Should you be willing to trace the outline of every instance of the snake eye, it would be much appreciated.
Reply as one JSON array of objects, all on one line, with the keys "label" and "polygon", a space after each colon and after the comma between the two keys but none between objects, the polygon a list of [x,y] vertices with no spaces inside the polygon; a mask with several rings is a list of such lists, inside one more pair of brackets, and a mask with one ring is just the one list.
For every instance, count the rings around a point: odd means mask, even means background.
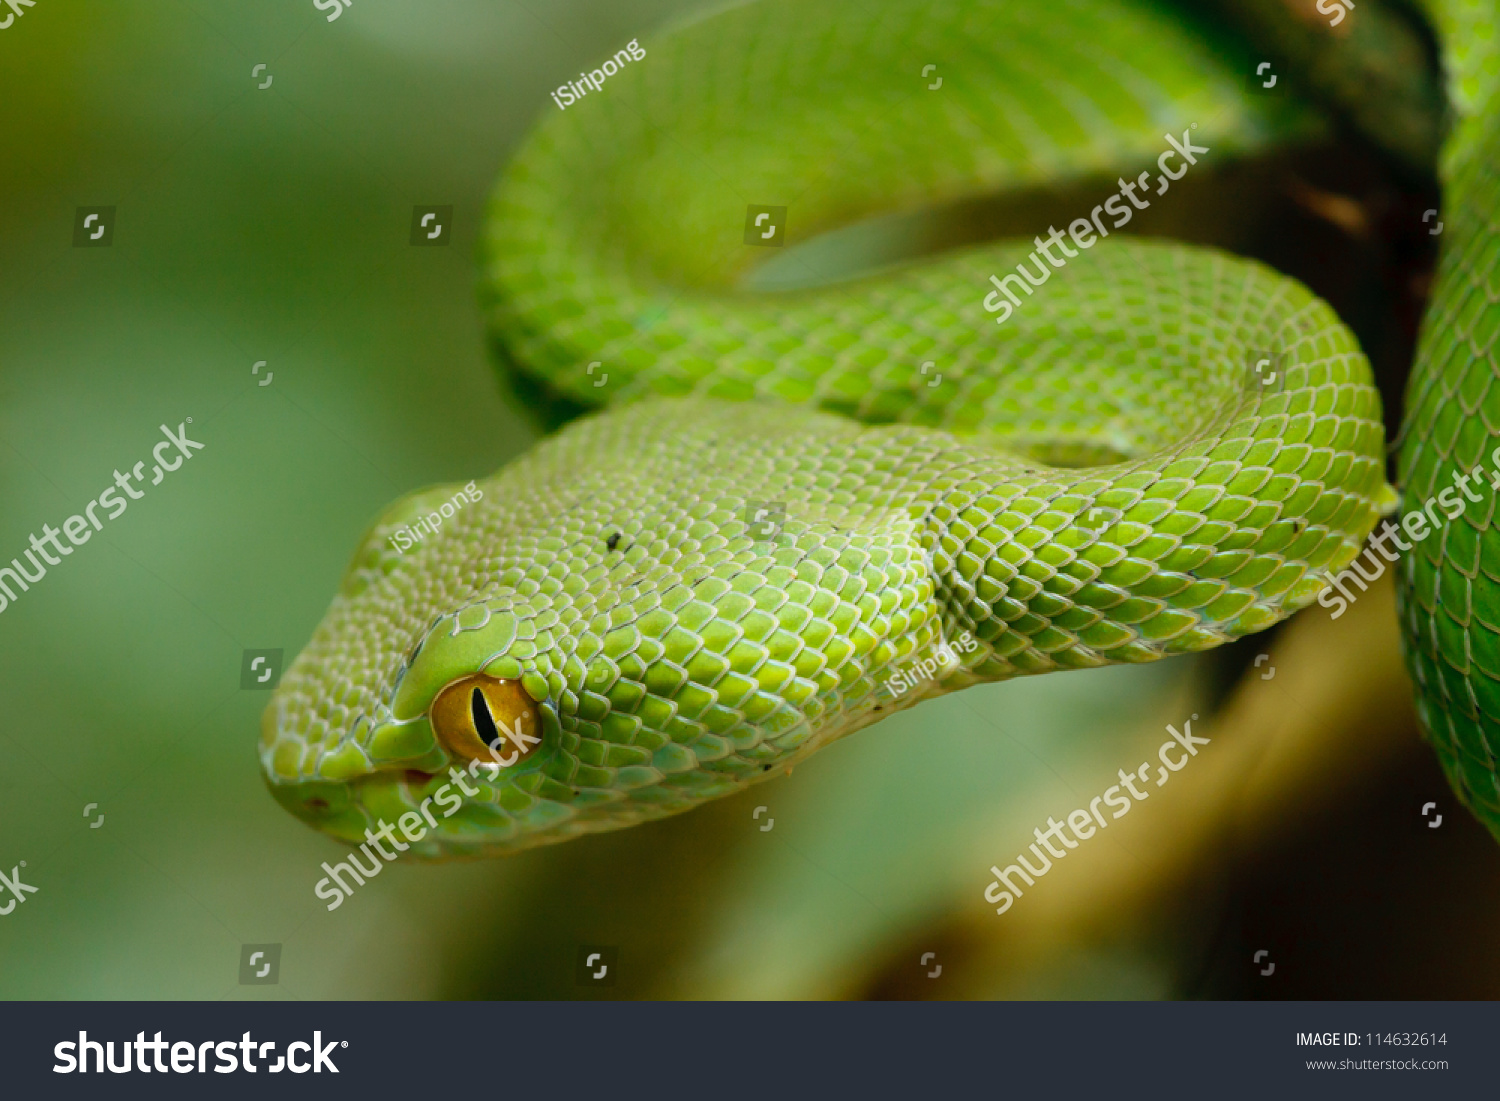
[{"label": "snake eye", "polygon": [[517,681],[500,679],[482,674],[473,674],[448,683],[435,697],[429,709],[429,720],[434,732],[447,749],[458,757],[511,764],[530,755],[540,744],[540,722],[536,704]]}]

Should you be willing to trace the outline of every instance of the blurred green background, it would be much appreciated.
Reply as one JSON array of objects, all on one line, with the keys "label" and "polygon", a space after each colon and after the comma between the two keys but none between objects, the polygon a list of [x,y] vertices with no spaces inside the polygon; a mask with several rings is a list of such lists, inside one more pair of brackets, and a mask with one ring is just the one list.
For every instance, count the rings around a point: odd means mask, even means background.
[{"label": "blurred green background", "polygon": [[[676,819],[489,862],[391,868],[330,914],[312,887],[346,850],[280,811],[260,782],[254,745],[267,694],[239,688],[244,649],[301,648],[321,616],[360,534],[383,504],[417,486],[483,475],[524,450],[539,430],[494,376],[476,303],[475,242],[482,203],[500,167],[560,82],[693,4],[359,0],[332,24],[307,0],[38,3],[0,35],[0,431],[0,559],[22,553],[28,536],[77,512],[182,420],[205,448],[0,615],[0,871],[18,865],[37,893],[0,922],[0,997],[13,998],[841,997],[1155,997],[1255,992],[1244,948],[1277,923],[1236,902],[1282,843],[1265,829],[1324,801],[1255,817],[1235,865],[1215,830],[1249,772],[1206,768],[1194,803],[1089,856],[1105,873],[1039,886],[1022,937],[981,900],[991,862],[1009,862],[1036,826],[1099,793],[1194,710],[1209,715],[1258,651],[989,686],[923,705],[828,750],[790,776]],[[1450,939],[1498,894],[1494,848],[1451,801],[1403,709],[1391,626],[1374,619],[1321,645],[1374,649],[1349,687],[1305,657],[1303,692],[1330,692],[1364,728],[1370,776],[1353,790],[1370,816],[1409,815],[1405,790],[1380,796],[1382,778],[1407,775],[1450,815],[1447,855],[1426,856],[1431,900],[1451,901]],[[574,974],[580,945],[619,947],[618,985],[580,987]],[[410,247],[415,204],[454,206],[450,247]],[[71,247],[76,206],[117,207],[110,248]],[[242,944],[283,945],[277,985],[239,984]],[[1286,765],[1304,796],[1344,770],[1335,756]],[[1291,722],[1292,737],[1316,748],[1338,722]],[[1438,926],[1419,920],[1402,934],[1408,947],[1432,942]],[[1386,698],[1356,690],[1369,669],[1385,670]],[[1317,851],[1291,857],[1297,874],[1319,880]],[[1235,732],[1253,761],[1269,726]],[[1485,957],[1489,934],[1476,929],[1457,938]],[[1491,990],[1494,967],[1462,980]],[[929,980],[928,950],[947,970]]]}]

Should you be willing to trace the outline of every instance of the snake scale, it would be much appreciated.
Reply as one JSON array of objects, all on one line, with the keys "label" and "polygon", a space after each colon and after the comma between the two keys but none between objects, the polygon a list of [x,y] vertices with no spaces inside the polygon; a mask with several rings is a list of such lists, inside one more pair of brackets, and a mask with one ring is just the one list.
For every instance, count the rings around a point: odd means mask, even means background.
[{"label": "snake scale", "polygon": [[[419,491],[392,504],[367,533],[323,622],[283,679],[262,720],[261,763],[273,795],[307,823],[356,845],[384,822],[425,821],[409,848],[420,858],[506,853],[677,813],[784,772],[824,745],[930,697],[989,680],[1197,652],[1267,627],[1315,601],[1391,506],[1380,402],[1365,355],[1332,310],[1291,278],[1217,250],[1112,233],[1057,254],[1029,234],[788,289],[757,288],[756,208],[784,235],[778,264],[797,266],[797,245],[844,226],[991,197],[1138,178],[1151,203],[1173,201],[1162,171],[1212,171],[1166,154],[1186,142],[1210,165],[1267,152],[1307,131],[1311,110],[1253,93],[1225,51],[1155,0],[763,1],[717,11],[642,41],[646,54],[532,130],[495,189],[482,236],[484,305],[502,359],[539,394],[589,411],[486,480]],[[1431,14],[1446,40],[1471,42],[1451,64],[1462,120],[1444,147],[1449,228],[1401,462],[1408,494],[1421,495],[1456,462],[1474,465],[1500,421],[1500,391],[1489,401],[1495,309],[1483,282],[1499,254],[1489,220],[1499,162],[1484,109],[1493,37],[1486,5],[1432,2]],[[1494,826],[1496,684],[1500,559],[1486,504],[1405,561],[1403,605],[1425,720],[1455,781]],[[996,278],[1019,269],[1031,284],[997,320]],[[428,516],[426,537],[394,539]]]}]

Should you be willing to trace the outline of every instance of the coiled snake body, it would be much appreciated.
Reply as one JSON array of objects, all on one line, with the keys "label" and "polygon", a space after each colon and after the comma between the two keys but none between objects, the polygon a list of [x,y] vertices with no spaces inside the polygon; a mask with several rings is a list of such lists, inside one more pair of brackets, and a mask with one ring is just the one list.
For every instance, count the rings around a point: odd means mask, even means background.
[{"label": "coiled snake body", "polygon": [[[1364,354],[1330,309],[1293,280],[1215,250],[1110,235],[1062,252],[1029,241],[988,245],[800,290],[754,290],[749,229],[769,222],[792,244],[880,214],[958,207],[973,197],[1141,175],[1152,203],[1169,204],[1166,151],[1187,138],[1208,162],[1252,154],[1300,132],[1309,116],[1247,92],[1244,76],[1150,0],[829,3],[765,0],[644,40],[646,54],[536,129],[506,172],[492,202],[483,242],[487,309],[505,358],[540,390],[603,411],[578,420],[486,480],[418,492],[393,504],[367,534],[322,625],[284,678],[263,721],[262,766],[276,798],[317,827],[356,844],[381,823],[422,822],[410,849],[424,857],[507,852],[678,812],[784,771],[825,744],[923,699],[978,682],[1198,651],[1266,627],[1317,599],[1388,507],[1380,407]],[[1475,275],[1450,255],[1438,301],[1473,323],[1457,284]],[[996,281],[1020,267],[1032,286],[997,318]],[[1440,439],[1459,382],[1423,391]],[[442,526],[407,549],[391,536],[435,512]],[[1416,590],[1442,584],[1443,555],[1416,561]],[[1423,478],[1441,465],[1412,436],[1407,454]],[[1445,211],[1457,240],[1485,225],[1476,205],[1469,221]],[[1418,652],[1417,670],[1456,670]]]}]

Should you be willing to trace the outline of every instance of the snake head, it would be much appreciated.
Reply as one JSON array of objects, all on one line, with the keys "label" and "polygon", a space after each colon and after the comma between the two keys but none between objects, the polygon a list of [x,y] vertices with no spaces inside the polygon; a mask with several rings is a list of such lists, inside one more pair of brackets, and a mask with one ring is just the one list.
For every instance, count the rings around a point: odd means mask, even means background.
[{"label": "snake head", "polygon": [[[608,417],[586,418],[489,480],[422,491],[396,503],[367,534],[324,621],[285,675],[263,718],[262,769],[276,799],[310,825],[356,845],[389,826],[418,858],[503,853],[676,813],[785,771],[819,746],[920,700],[933,680],[954,677],[950,664],[920,663],[921,679],[895,699],[886,680],[945,630],[920,517],[867,500],[813,505],[791,498],[782,524],[768,526],[754,502],[764,489],[708,496],[687,488],[690,470],[752,468],[787,450],[775,435],[821,415],[772,409],[756,415],[730,403],[664,408],[647,403]],[[633,465],[590,456],[617,454],[619,432],[639,432]],[[763,433],[729,435],[760,416]]]},{"label": "snake head", "polygon": [[538,794],[561,795],[547,774],[563,741],[552,697],[556,685],[536,670],[536,624],[549,618],[514,589],[486,583],[469,562],[456,563],[495,520],[477,483],[421,490],[391,505],[367,533],[324,623],[287,673],[262,719],[262,758],[264,776],[278,802],[316,828],[356,845],[389,826],[419,858],[486,851],[513,835],[534,833],[549,820],[570,817]]}]

